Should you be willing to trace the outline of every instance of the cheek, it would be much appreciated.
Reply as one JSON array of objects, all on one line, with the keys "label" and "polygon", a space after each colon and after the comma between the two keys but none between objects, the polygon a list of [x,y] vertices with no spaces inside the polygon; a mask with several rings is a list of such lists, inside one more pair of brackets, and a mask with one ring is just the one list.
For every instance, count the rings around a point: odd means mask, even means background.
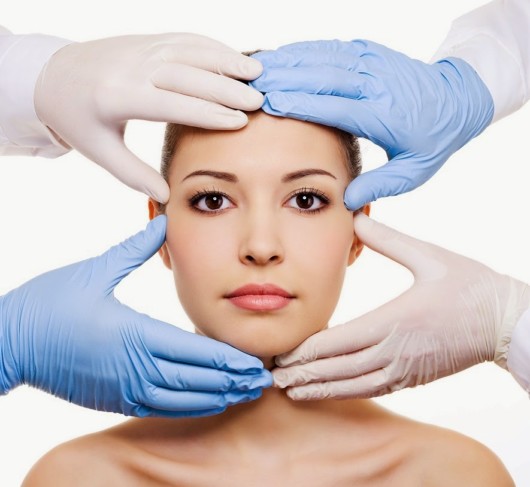
[{"label": "cheek", "polygon": [[182,305],[193,320],[201,308],[201,300],[197,297],[215,295],[226,291],[223,286],[223,277],[227,271],[227,266],[232,265],[234,250],[233,232],[228,228],[227,222],[221,222],[222,219],[208,218],[199,218],[186,212],[178,212],[168,217],[168,225],[166,241],[174,276],[177,291]]},{"label": "cheek", "polygon": [[332,214],[324,216],[317,222],[317,217],[314,221],[308,220],[298,225],[294,223],[289,227],[290,237],[289,253],[295,264],[299,274],[304,276],[304,292],[311,294],[311,298],[315,300],[324,312],[331,315],[339,298],[353,240],[353,219],[350,213],[346,211],[342,212],[337,211]]}]

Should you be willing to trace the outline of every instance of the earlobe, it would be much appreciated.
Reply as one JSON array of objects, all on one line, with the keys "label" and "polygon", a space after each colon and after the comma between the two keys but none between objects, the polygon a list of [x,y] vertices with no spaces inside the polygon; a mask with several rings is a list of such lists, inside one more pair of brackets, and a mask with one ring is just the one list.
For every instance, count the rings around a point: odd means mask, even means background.
[{"label": "earlobe", "polygon": [[[150,197],[148,203],[149,219],[151,220],[161,214],[160,209],[160,204],[156,201],[151,198]],[[171,263],[166,243],[164,243],[158,252],[165,266],[169,269],[171,269]]]},{"label": "earlobe", "polygon": [[[364,245],[354,233],[353,241],[349,256],[348,263],[348,267],[358,258],[364,247]],[[359,212],[362,212],[368,216],[369,216],[371,207],[370,204],[364,205],[364,207],[353,214],[354,215]]]}]

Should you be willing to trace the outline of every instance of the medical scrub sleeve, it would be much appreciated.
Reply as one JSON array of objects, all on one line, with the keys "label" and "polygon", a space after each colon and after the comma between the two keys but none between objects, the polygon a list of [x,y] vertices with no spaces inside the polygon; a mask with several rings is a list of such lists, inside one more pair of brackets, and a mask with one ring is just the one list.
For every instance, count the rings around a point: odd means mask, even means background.
[{"label": "medical scrub sleeve", "polygon": [[530,81],[530,0],[495,0],[455,20],[447,37],[434,56],[433,61],[448,57],[456,57],[465,60],[476,70],[492,95],[495,109],[492,123],[514,112],[527,102],[530,97],[528,85]]},{"label": "medical scrub sleeve", "polygon": [[13,35],[0,25],[0,155],[19,155],[53,157],[57,157],[70,151],[60,144],[40,121],[37,116],[34,105],[34,92],[36,83],[43,67],[55,52],[73,41],[55,37],[38,34],[24,35]]},{"label": "medical scrub sleeve", "polygon": [[[468,13],[454,21],[446,39],[434,56],[433,60],[452,56],[464,59],[476,70],[488,88],[494,101],[494,122],[517,110],[530,99],[529,91],[530,73],[530,0],[496,0]],[[507,367],[518,382],[526,391],[530,392],[530,309],[521,316],[514,328],[507,359]]]}]

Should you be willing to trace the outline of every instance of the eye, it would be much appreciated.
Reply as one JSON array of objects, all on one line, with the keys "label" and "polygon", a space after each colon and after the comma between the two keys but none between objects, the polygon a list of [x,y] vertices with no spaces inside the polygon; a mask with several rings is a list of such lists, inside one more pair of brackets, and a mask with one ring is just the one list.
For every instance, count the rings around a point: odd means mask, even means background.
[{"label": "eye", "polygon": [[200,191],[192,197],[189,201],[191,207],[201,212],[208,213],[215,213],[231,207],[231,203],[227,195],[221,192],[215,191]]},{"label": "eye", "polygon": [[324,193],[315,189],[304,188],[297,191],[288,201],[288,205],[304,213],[316,213],[328,205],[330,200]]}]

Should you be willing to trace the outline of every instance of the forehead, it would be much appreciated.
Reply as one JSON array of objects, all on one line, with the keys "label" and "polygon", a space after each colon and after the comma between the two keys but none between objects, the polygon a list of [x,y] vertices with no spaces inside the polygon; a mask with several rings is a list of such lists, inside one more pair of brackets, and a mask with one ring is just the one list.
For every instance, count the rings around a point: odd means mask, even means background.
[{"label": "forehead", "polygon": [[249,124],[242,129],[235,131],[214,131],[184,127],[177,140],[170,171],[170,180],[175,173],[180,174],[208,166],[208,169],[229,170],[236,172],[252,172],[256,178],[261,173],[285,173],[304,168],[321,168],[332,172],[340,178],[348,179],[347,159],[336,130],[316,124],[278,117],[274,117],[259,111],[249,115]]}]

